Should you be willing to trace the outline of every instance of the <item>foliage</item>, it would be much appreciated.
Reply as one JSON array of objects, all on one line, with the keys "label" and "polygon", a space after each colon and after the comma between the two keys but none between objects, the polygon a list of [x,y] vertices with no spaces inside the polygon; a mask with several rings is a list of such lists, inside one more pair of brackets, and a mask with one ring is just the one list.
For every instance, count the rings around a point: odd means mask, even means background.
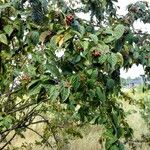
[{"label": "foliage", "polygon": [[[133,12],[132,5],[128,8],[130,13],[122,17],[116,15],[116,10],[113,1],[107,0],[102,1],[98,0],[93,1],[91,0],[87,1],[83,0],[77,2],[58,0],[53,0],[49,1],[43,0],[24,0],[20,1],[16,0],[5,0],[0,2],[0,75],[1,79],[0,84],[1,100],[0,107],[0,125],[1,141],[3,145],[0,149],[4,149],[13,139],[17,135],[23,138],[23,132],[28,129],[38,134],[42,139],[41,144],[45,144],[53,149],[56,148],[48,142],[49,137],[53,136],[55,140],[57,148],[61,149],[66,141],[65,137],[68,135],[82,137],[75,128],[90,122],[94,124],[101,124],[105,126],[106,130],[105,136],[106,142],[106,149],[123,149],[123,143],[119,140],[123,138],[126,140],[132,136],[132,130],[125,121],[125,115],[123,110],[117,101],[117,96],[120,92],[120,68],[123,67],[127,69],[134,63],[143,65],[147,73],[149,73],[150,65],[149,36],[147,33],[135,32],[133,26],[134,21],[139,18],[145,23],[149,21],[149,10],[147,2],[139,2],[133,5],[139,9]],[[30,126],[31,124],[45,123],[45,129],[42,136],[38,132],[33,130]],[[91,16],[90,22],[77,17],[77,12],[89,12]],[[15,131],[11,139],[8,139],[8,136],[11,131]],[[62,57],[57,55],[61,52],[65,53]],[[144,19],[141,15],[145,15]]]},{"label": "foliage", "polygon": [[149,129],[150,127],[150,116],[149,118],[150,112],[150,105],[149,98],[150,100],[149,90],[146,91],[147,94],[144,99],[144,108],[142,112],[141,110],[141,113],[143,117],[144,118],[146,123],[147,123]]}]

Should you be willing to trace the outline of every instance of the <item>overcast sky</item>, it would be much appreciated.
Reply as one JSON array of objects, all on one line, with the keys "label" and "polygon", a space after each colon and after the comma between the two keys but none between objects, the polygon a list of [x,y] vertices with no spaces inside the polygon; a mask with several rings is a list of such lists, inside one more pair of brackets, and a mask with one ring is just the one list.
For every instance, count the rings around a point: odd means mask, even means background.
[{"label": "overcast sky", "polygon": [[[144,74],[144,70],[142,65],[136,66],[137,65],[133,65],[128,71],[126,71],[122,69],[121,70],[121,77],[126,78],[130,77],[133,78],[139,77],[139,76]],[[125,15],[127,13],[127,9],[126,9],[128,4],[137,2],[138,1],[140,0],[118,0],[118,6],[120,6],[120,10],[119,8],[118,13],[121,15]],[[150,33],[150,24],[144,24],[139,21],[137,21],[134,23],[134,27],[137,29],[140,29],[145,32],[146,32],[146,31]],[[150,0],[146,0],[144,1],[150,2]]]}]

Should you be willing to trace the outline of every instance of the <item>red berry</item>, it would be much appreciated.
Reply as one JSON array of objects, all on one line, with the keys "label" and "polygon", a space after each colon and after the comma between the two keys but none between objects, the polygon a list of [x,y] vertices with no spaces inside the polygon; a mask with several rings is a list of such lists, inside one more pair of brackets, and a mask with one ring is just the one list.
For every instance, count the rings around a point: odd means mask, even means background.
[{"label": "red berry", "polygon": [[93,50],[92,52],[92,56],[96,58],[101,56],[101,52],[97,50]]},{"label": "red berry", "polygon": [[68,26],[69,24],[69,27],[74,19],[75,18],[71,15],[67,15],[69,16],[66,16],[66,22]]}]

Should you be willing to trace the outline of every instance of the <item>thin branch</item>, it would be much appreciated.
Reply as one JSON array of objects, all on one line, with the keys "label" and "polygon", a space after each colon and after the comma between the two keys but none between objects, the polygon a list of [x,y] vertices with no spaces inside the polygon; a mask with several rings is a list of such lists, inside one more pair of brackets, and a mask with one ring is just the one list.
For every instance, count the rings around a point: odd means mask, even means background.
[{"label": "thin branch", "polygon": [[48,140],[46,140],[43,136],[33,129],[29,127],[26,128],[28,129],[35,133],[43,139],[47,141],[45,142],[53,149],[51,150],[55,150],[54,149],[50,143],[49,144]]},{"label": "thin branch", "polygon": [[0,143],[8,136],[11,131],[8,131],[6,134],[2,135],[1,136]]},{"label": "thin branch", "polygon": [[16,133],[15,133],[10,140],[5,143],[0,149],[1,150],[2,150],[13,140],[16,135]]},{"label": "thin branch", "polygon": [[[41,114],[37,114],[46,121],[47,121],[47,123],[52,133],[54,139],[57,146],[58,148],[59,144],[59,141],[57,137],[55,132],[51,126],[50,122],[43,116]],[[58,127],[59,127],[59,126],[58,125]]]},{"label": "thin branch", "polygon": [[33,122],[28,125],[31,125],[41,123],[47,123],[47,120],[38,120],[40,121]]},{"label": "thin branch", "polygon": [[140,139],[142,140],[134,139],[136,140],[129,140],[122,142],[125,144],[130,143],[128,142],[135,143],[149,143],[150,141],[145,139],[146,140],[142,139],[144,140]]},{"label": "thin branch", "polygon": [[8,112],[7,114],[10,115],[8,114],[12,114],[16,112],[20,111],[33,105],[38,104],[35,102],[31,102],[33,103],[29,103],[21,106],[13,110]]},{"label": "thin branch", "polygon": [[[35,124],[44,123],[48,121],[42,120],[38,120],[40,121],[33,122],[26,125],[20,127],[21,128],[29,126]],[[0,141],[0,143],[6,138],[11,131],[17,129],[18,127],[17,125],[15,128],[8,129],[10,130],[4,135],[2,137]]]},{"label": "thin branch", "polygon": [[[8,131],[10,131],[20,128],[22,128],[26,127],[25,123],[29,121],[28,120],[34,115],[32,114],[36,114],[35,113],[34,109],[37,107],[33,107],[35,108],[31,108],[33,109],[27,114],[26,115],[23,119],[22,117],[22,121],[21,119],[17,124],[13,125],[11,128],[4,130],[6,131],[1,132],[1,135]],[[30,117],[30,118],[29,119],[29,117]]]},{"label": "thin branch", "polygon": [[141,35],[150,36],[150,34],[148,33],[136,32],[133,33],[136,34]]},{"label": "thin branch", "polygon": [[128,140],[128,142],[139,143],[149,143],[150,141],[148,140],[140,140],[136,139],[138,140]]},{"label": "thin branch", "polygon": [[[33,105],[35,105],[37,106],[35,107],[39,106],[40,103],[45,102],[50,99],[48,98],[43,100],[39,103],[35,102],[37,101],[29,103],[28,103],[21,106],[11,111],[7,112],[7,114],[12,114],[16,112],[20,111]],[[37,104],[38,105],[36,105],[36,104]]]}]

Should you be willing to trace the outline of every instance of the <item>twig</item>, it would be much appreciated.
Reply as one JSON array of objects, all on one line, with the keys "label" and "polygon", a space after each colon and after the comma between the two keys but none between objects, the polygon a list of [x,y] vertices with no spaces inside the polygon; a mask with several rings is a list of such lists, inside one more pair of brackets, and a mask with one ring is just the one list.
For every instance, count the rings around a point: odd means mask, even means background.
[{"label": "twig", "polygon": [[[35,107],[39,106],[40,103],[45,102],[50,99],[48,98],[43,100],[39,103],[36,102],[36,101],[29,103],[23,105],[11,111],[7,112],[7,114],[11,114],[22,110],[31,106],[34,105],[35,105],[37,106]],[[36,105],[36,104],[37,104],[38,105]]]},{"label": "twig", "polygon": [[128,140],[127,142],[140,143],[150,143],[150,141],[146,140],[140,140],[136,139],[138,140]]},{"label": "twig", "polygon": [[10,115],[8,114],[12,114],[16,112],[20,111],[33,105],[38,104],[35,102],[31,102],[33,103],[29,103],[21,106],[13,110],[8,112],[7,114]]},{"label": "twig", "polygon": [[10,131],[9,130],[6,134],[2,135],[1,136],[0,143],[9,135]]},{"label": "twig", "polygon": [[33,108],[32,109],[28,114],[27,113],[25,117],[16,124],[10,128],[5,130],[6,131],[1,132],[1,135],[8,131],[10,131],[20,128],[26,127],[25,123],[31,118],[28,117],[32,117],[32,116],[35,112],[34,111],[35,107]]},{"label": "twig", "polygon": [[150,36],[150,34],[146,33],[143,33],[139,32],[141,33],[135,32],[134,33],[134,34],[143,35]]},{"label": "twig", "polygon": [[[33,129],[29,127],[26,128],[28,129],[35,133],[43,139],[45,139],[43,136]],[[54,149],[50,143],[49,143],[47,139],[46,142],[52,149],[53,150],[54,150]]]},{"label": "twig", "polygon": [[10,140],[5,143],[0,149],[1,150],[2,150],[13,140],[16,135],[16,133],[15,133]]},{"label": "twig", "polygon": [[41,120],[34,122],[30,123],[30,125],[41,123],[47,123],[47,120]]},{"label": "twig", "polygon": [[[58,148],[59,146],[59,141],[55,133],[55,132],[51,126],[50,122],[43,116],[41,114],[37,114],[46,121],[49,126],[52,133],[54,139],[57,146]],[[59,126],[58,125],[58,127],[59,127]]]}]

